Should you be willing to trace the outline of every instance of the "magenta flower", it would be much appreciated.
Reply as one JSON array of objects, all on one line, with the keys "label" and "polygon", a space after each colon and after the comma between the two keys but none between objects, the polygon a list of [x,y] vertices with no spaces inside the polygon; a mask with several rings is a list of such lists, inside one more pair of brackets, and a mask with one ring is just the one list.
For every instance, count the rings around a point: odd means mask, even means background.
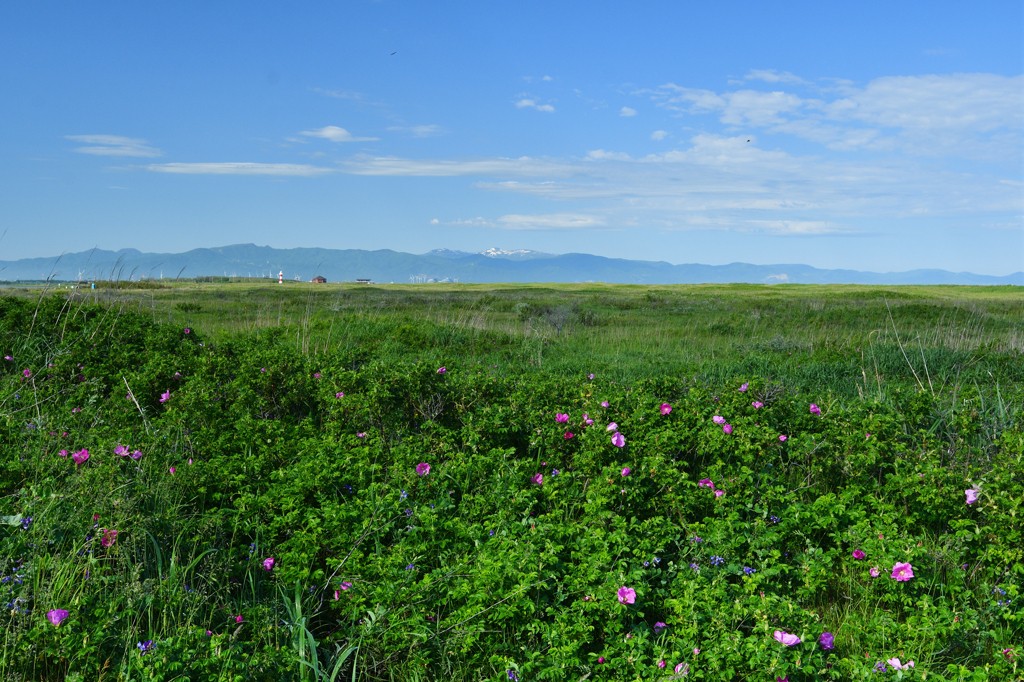
[{"label": "magenta flower", "polygon": [[[188,460],[188,465],[192,466],[191,465],[193,464],[193,460],[194,459],[190,458]],[[140,454],[141,456],[141,453]]]},{"label": "magenta flower", "polygon": [[116,455],[122,456],[128,456],[129,452],[128,448],[122,445],[116,446],[114,451]]},{"label": "magenta flower", "polygon": [[756,409],[760,409],[762,406],[763,408],[763,403],[758,401],[754,401],[750,404]]},{"label": "magenta flower", "polygon": [[583,417],[584,421],[587,426],[593,425],[594,421],[591,417],[590,419],[587,414],[584,414]]},{"label": "magenta flower", "polygon": [[602,656],[600,657],[599,657],[597,661],[599,664],[603,664],[605,662],[605,658]]},{"label": "magenta flower", "polygon": [[168,389],[166,392],[161,394],[159,401],[161,403],[167,402],[170,399],[171,393]]},{"label": "magenta flower", "polygon": [[176,471],[175,466],[174,468],[173,466],[169,468],[169,473],[173,475]]},{"label": "magenta flower", "polygon": [[340,588],[342,591],[346,591],[352,587],[352,583],[350,582],[344,581],[340,584]]},{"label": "magenta flower", "polygon": [[693,651],[694,656],[700,655],[699,654],[701,650],[700,648],[694,648]]},{"label": "magenta flower", "polygon": [[616,431],[613,435],[611,440],[612,444],[619,448],[624,447],[626,441],[623,435]]},{"label": "magenta flower", "polygon": [[891,578],[901,582],[908,581],[914,577],[913,569],[910,563],[896,563],[893,568]]},{"label": "magenta flower", "polygon": [[26,369],[22,371],[25,378],[30,378],[31,376],[31,371],[30,369]]},{"label": "magenta flower", "polygon": [[729,424],[724,424],[722,428],[723,432],[727,435],[731,435],[733,431],[733,427]]},{"label": "magenta flower", "polygon": [[367,433],[363,432],[357,432],[356,436],[361,439],[365,438],[367,435]]},{"label": "magenta flower", "polygon": [[855,549],[852,553],[853,558],[857,560],[861,560],[865,558],[866,554],[860,549]]},{"label": "magenta flower", "polygon": [[137,450],[136,450],[131,453],[130,457],[134,460],[139,460],[142,456],[142,455],[141,451]]},{"label": "magenta flower", "polygon": [[604,408],[608,408],[609,406],[609,402],[607,401],[602,401],[601,406]]},{"label": "magenta flower", "polygon": [[83,449],[79,451],[72,454],[72,458],[76,464],[81,464],[89,459],[89,454],[88,449],[83,448]]},{"label": "magenta flower", "polygon": [[869,574],[870,574],[872,578],[876,578],[880,575],[880,571],[878,566],[874,566],[869,570]]},{"label": "magenta flower", "polygon": [[4,356],[4,360],[8,361],[12,361],[15,359],[11,356],[7,355],[8,356]]},{"label": "magenta flower", "polygon": [[556,413],[555,418],[556,423],[567,423],[569,419],[569,415],[561,413]]},{"label": "magenta flower", "polygon": [[574,438],[574,434],[568,431],[564,433],[564,439],[567,440]]},{"label": "magenta flower", "polygon": [[914,668],[914,663],[912,660],[907,662],[906,664],[901,664],[900,659],[896,657],[886,660],[892,666],[894,670],[908,670]]},{"label": "magenta flower", "polygon": [[672,409],[671,405],[667,403],[663,403],[660,407],[660,415],[667,415],[671,413]]},{"label": "magenta flower", "polygon": [[830,650],[834,649],[834,637],[832,633],[828,632],[823,632],[819,638],[819,644],[823,650]]},{"label": "magenta flower", "polygon": [[820,409],[817,405],[812,403],[809,408],[811,414],[820,415],[821,413]]},{"label": "magenta flower", "polygon": [[592,372],[591,374],[588,375],[588,379],[591,380],[593,380],[595,376]]},{"label": "magenta flower", "polygon": [[438,374],[445,374],[447,370],[446,369],[446,368],[442,366],[437,371]]},{"label": "magenta flower", "polygon": [[724,417],[717,415],[716,415],[712,417],[712,421],[717,424],[721,425],[726,423],[726,421]]},{"label": "magenta flower", "polygon": [[69,615],[69,611],[64,609],[54,609],[47,612],[47,619],[55,626],[59,626]]},{"label": "magenta flower", "polygon": [[666,661],[663,659],[658,661],[657,666],[660,668],[665,668],[666,666]]},{"label": "magenta flower", "polygon": [[536,485],[543,485],[543,474],[537,472],[531,479],[532,483]]},{"label": "magenta flower", "polygon": [[796,635],[777,630],[773,634],[774,639],[775,639],[786,646],[793,646],[800,643],[801,641],[800,637]]},{"label": "magenta flower", "polygon": [[104,532],[102,537],[101,542],[102,547],[108,548],[115,543],[118,532],[117,530],[109,529]]},{"label": "magenta flower", "polygon": [[689,665],[685,663],[681,662],[675,666],[674,671],[676,674],[680,674],[687,675],[689,671]]},{"label": "magenta flower", "polygon": [[190,334],[191,331],[189,327],[188,329],[187,326],[184,330],[185,335],[186,334]]},{"label": "magenta flower", "polygon": [[618,601],[623,604],[631,605],[635,603],[636,597],[636,591],[632,588],[620,587],[617,592]]},{"label": "magenta flower", "polygon": [[785,435],[780,435],[779,438],[780,442],[784,442],[787,440],[787,436]]},{"label": "magenta flower", "polygon": [[71,410],[72,414],[77,413],[82,411],[82,409],[76,407]]},{"label": "magenta flower", "polygon": [[235,619],[235,622],[237,623],[241,623],[245,620],[244,619],[242,615],[238,615]]},{"label": "magenta flower", "polygon": [[430,467],[429,463],[421,462],[416,466],[415,470],[418,475],[422,477],[430,473]]},{"label": "magenta flower", "polygon": [[631,469],[628,467],[626,467],[622,469],[621,474],[622,477],[628,477],[631,473]]},{"label": "magenta flower", "polygon": [[313,376],[316,379],[320,379],[321,377],[320,373],[314,373]]},{"label": "magenta flower", "polygon": [[741,385],[741,387],[737,390],[740,392],[746,392],[748,388],[748,383],[746,382]]},{"label": "magenta flower", "polygon": [[62,449],[59,453],[59,456],[66,458],[68,456],[68,452],[66,449]]},{"label": "magenta flower", "polygon": [[703,487],[714,488],[712,481],[708,478],[703,478],[698,483],[698,487]]},{"label": "magenta flower", "polygon": [[715,490],[714,493],[715,498],[719,498],[725,494],[724,490]]},{"label": "magenta flower", "polygon": [[610,422],[606,427],[606,431],[613,432],[611,431],[615,431],[619,428],[618,427],[617,423],[614,422]]},{"label": "magenta flower", "polygon": [[657,632],[667,627],[667,624],[659,621],[654,624],[653,629]]},{"label": "magenta flower", "polygon": [[262,565],[265,570],[269,572],[273,570],[275,563],[274,557],[269,557],[263,561]]},{"label": "magenta flower", "polygon": [[964,491],[966,496],[966,504],[970,505],[977,501],[980,493],[980,488],[973,487]]}]

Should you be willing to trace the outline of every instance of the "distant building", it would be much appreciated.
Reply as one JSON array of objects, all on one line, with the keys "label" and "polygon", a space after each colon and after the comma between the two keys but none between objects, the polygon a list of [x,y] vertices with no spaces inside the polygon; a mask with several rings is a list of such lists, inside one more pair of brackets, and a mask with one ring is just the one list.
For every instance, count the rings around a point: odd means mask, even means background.
[{"label": "distant building", "polygon": [[311,282],[316,283],[327,283],[327,279],[324,276],[318,275],[313,278],[312,278]]},{"label": "distant building", "polygon": [[368,284],[372,283],[371,279],[367,278],[358,278],[354,281],[356,281],[356,283]]}]

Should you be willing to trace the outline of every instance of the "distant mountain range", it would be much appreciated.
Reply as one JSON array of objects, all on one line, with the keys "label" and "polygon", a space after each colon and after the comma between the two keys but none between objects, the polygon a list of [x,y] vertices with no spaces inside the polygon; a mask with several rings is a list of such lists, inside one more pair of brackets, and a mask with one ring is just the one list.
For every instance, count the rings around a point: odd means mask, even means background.
[{"label": "distant mountain range", "polygon": [[494,249],[476,253],[440,249],[421,255],[385,250],[370,251],[309,248],[281,249],[244,244],[169,254],[143,253],[132,248],[115,251],[94,250],[55,257],[0,261],[0,280],[15,281],[50,279],[65,281],[97,279],[186,278],[201,276],[276,277],[282,270],[286,279],[307,281],[320,274],[332,282],[370,279],[376,282],[435,282],[452,281],[481,283],[516,282],[596,282],[646,284],[709,283],[816,283],[1024,285],[1024,271],[1000,277],[931,269],[892,273],[879,273],[820,269],[798,264],[757,265],[738,263],[717,266],[629,260],[574,253],[557,255],[525,250],[510,251]]}]

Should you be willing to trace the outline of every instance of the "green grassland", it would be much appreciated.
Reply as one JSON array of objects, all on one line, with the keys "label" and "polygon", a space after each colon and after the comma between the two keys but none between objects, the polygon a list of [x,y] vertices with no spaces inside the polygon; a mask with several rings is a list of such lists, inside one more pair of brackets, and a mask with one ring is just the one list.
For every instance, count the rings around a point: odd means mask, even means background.
[{"label": "green grassland", "polygon": [[[0,372],[0,593],[4,628],[0,678],[43,680],[668,680],[1021,680],[1024,477],[1024,288],[1005,287],[498,285],[372,285],[183,281],[99,284],[94,291],[38,286],[0,289]],[[895,580],[897,563],[912,564],[913,580]],[[776,640],[775,631],[800,636],[791,647]],[[893,657],[916,667],[896,670]]]}]

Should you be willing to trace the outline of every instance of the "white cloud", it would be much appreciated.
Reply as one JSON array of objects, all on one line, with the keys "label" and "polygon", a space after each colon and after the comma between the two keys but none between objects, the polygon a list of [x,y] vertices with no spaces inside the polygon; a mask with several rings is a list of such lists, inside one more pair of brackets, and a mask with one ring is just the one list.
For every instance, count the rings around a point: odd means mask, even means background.
[{"label": "white cloud", "polygon": [[436,124],[428,125],[406,126],[394,126],[386,128],[390,131],[397,131],[410,133],[413,137],[422,138],[436,136],[446,134],[448,131]]},{"label": "white cloud", "polygon": [[752,69],[743,78],[747,80],[759,80],[770,83],[776,83],[780,82],[806,84],[805,80],[787,71],[779,73],[775,70],[766,70]]},{"label": "white cloud", "polygon": [[553,106],[546,104],[538,105],[534,99],[524,98],[514,103],[517,108],[534,108],[539,111],[549,112],[550,113],[555,111]]},{"label": "white cloud", "polygon": [[657,141],[663,140],[671,135],[667,131],[661,130],[656,130],[651,134],[650,139]]},{"label": "white cloud", "polygon": [[[757,127],[810,140],[840,152],[866,148],[878,151],[899,150],[913,155],[996,160],[1018,164],[1021,160],[1020,136],[1024,131],[1024,75],[1008,77],[992,74],[956,74],[875,78],[863,87],[835,79],[830,92],[840,95],[830,100],[806,98],[782,91],[765,92],[749,89],[719,93],[709,90],[689,88],[669,83],[647,93],[658,105],[677,113],[693,115],[716,113],[721,123],[732,126]],[[786,82],[785,75],[773,73],[777,82]],[[764,79],[766,72],[754,72]]]},{"label": "white cloud", "polygon": [[301,164],[277,164],[234,162],[222,162],[220,163],[179,163],[151,164],[143,167],[147,170],[156,172],[182,174],[242,175],[277,176],[313,176],[333,173],[333,169]]},{"label": "white cloud", "polygon": [[113,156],[152,157],[163,155],[161,150],[147,146],[147,140],[108,135],[71,135],[64,138],[93,146],[79,147],[73,150],[77,152],[95,155]]},{"label": "white cloud", "polygon": [[351,142],[374,141],[380,139],[375,137],[354,137],[345,129],[335,126],[327,126],[319,129],[305,131],[301,132],[301,135],[326,139],[335,142]]},{"label": "white cloud", "polygon": [[599,149],[588,152],[587,158],[597,160],[611,160],[628,161],[632,159],[628,154],[620,152],[609,152],[602,149]]},{"label": "white cloud", "polygon": [[435,218],[430,221],[431,224],[435,225],[439,224],[439,220]]},{"label": "white cloud", "polygon": [[637,111],[629,107],[623,106],[620,111],[620,116],[625,117],[631,117],[636,115]]},{"label": "white cloud", "polygon": [[546,75],[541,79],[544,81],[551,81],[554,79],[550,76]]},{"label": "white cloud", "polygon": [[503,216],[498,219],[499,226],[506,229],[519,230],[577,230],[603,226],[606,224],[603,218],[591,215],[568,213],[557,213],[542,215],[520,215],[512,214]]},{"label": "white cloud", "polygon": [[436,177],[471,176],[535,177],[568,177],[579,171],[570,163],[523,157],[517,159],[493,158],[457,160],[433,159],[408,159],[397,157],[377,157],[362,155],[357,155],[342,163],[341,171],[349,174],[377,176],[413,176]]},{"label": "white cloud", "polygon": [[[450,221],[441,222],[440,224],[452,226],[465,227],[494,227],[498,226],[494,222],[481,217],[475,217],[477,218],[465,219],[458,219]],[[436,220],[431,223],[438,224]]]}]

